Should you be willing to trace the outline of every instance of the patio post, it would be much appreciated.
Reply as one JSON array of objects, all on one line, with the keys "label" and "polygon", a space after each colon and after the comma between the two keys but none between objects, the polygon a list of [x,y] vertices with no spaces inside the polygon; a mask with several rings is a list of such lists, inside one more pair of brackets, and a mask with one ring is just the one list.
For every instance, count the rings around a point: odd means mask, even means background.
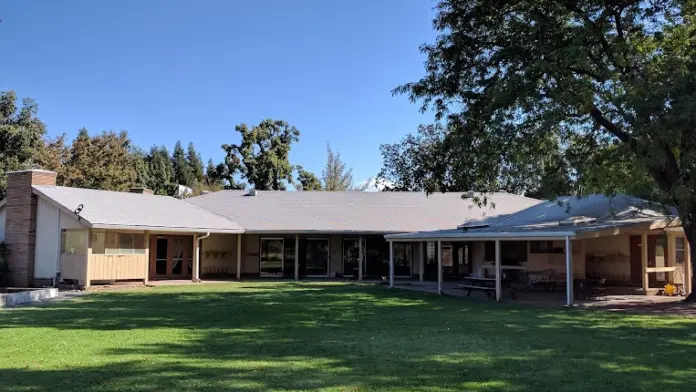
[{"label": "patio post", "polygon": [[439,239],[438,242],[438,273],[437,277],[438,281],[437,285],[438,289],[438,294],[442,295],[442,282],[443,278],[442,269],[442,243]]},{"label": "patio post", "polygon": [[295,239],[294,261],[294,279],[297,280],[299,279],[299,236],[300,235],[296,234]]},{"label": "patio post", "polygon": [[642,287],[644,294],[648,295],[649,283],[649,279],[647,270],[648,266],[648,239],[647,232],[641,233],[641,261],[642,269],[641,273],[642,279]]},{"label": "patio post", "polygon": [[359,237],[359,244],[358,271],[358,280],[361,281],[363,280],[363,237]]},{"label": "patio post", "polygon": [[193,236],[193,249],[192,282],[200,282],[199,275],[200,275],[199,270],[200,266],[199,259],[199,245],[198,234],[194,233]]},{"label": "patio post", "polygon": [[424,257],[425,259],[424,250],[424,243],[422,240],[420,243],[420,248],[419,255],[420,253],[419,262],[419,281],[423,282],[424,274]]},{"label": "patio post", "polygon": [[565,247],[566,269],[566,295],[567,299],[566,304],[568,306],[572,306],[574,301],[573,297],[574,277],[573,273],[572,252],[572,246],[571,241],[569,236],[565,236]]},{"label": "patio post", "polygon": [[242,234],[238,232],[237,237],[237,247],[236,251],[237,251],[236,273],[236,279],[239,280],[241,279],[241,273],[242,251]]},{"label": "patio post", "polygon": [[690,295],[693,289],[692,284],[692,274],[693,274],[691,262],[691,254],[690,245],[689,241],[685,238],[685,258],[684,262],[685,274],[685,283],[684,281],[686,295]]},{"label": "patio post", "polygon": [[394,286],[394,268],[393,247],[393,241],[389,241],[389,288],[393,288]]},{"label": "patio post", "polygon": [[495,277],[496,301],[500,301],[502,298],[502,277],[501,254],[501,247],[500,240],[496,238],[495,243]]}]

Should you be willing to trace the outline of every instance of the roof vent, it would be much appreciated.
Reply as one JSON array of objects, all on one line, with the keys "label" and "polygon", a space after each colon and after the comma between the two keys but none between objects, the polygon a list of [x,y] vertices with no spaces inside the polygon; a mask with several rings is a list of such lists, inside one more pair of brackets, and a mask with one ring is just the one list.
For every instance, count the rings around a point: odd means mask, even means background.
[{"label": "roof vent", "polygon": [[129,189],[129,192],[132,193],[144,194],[153,195],[154,193],[153,191],[147,188],[143,187],[134,187]]},{"label": "roof vent", "polygon": [[255,189],[250,189],[247,194],[246,196],[257,196],[258,194],[257,190]]},{"label": "roof vent", "polygon": [[475,192],[473,190],[469,190],[467,193],[467,198],[474,198],[475,196]]}]

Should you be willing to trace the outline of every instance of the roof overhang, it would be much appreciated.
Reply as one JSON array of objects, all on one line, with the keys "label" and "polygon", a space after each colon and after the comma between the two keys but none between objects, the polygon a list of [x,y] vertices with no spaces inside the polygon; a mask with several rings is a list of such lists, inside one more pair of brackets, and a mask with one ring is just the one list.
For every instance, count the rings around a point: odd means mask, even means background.
[{"label": "roof overhang", "polygon": [[232,234],[236,234],[243,233],[243,230],[233,229],[208,228],[202,227],[180,227],[158,226],[132,225],[106,224],[100,223],[91,224],[91,229],[116,230],[129,230],[142,231],[165,232],[195,233],[199,233]]}]

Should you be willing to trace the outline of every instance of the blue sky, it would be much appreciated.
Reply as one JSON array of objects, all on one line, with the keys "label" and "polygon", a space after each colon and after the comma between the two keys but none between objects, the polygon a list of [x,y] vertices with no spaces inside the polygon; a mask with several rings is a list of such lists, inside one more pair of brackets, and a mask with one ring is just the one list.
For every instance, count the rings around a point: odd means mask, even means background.
[{"label": "blue sky", "polygon": [[301,130],[300,142],[291,151],[291,162],[319,173],[325,161],[325,145],[328,140],[354,170],[356,181],[376,175],[381,165],[378,145],[396,141],[423,123],[432,121],[432,114],[420,114],[417,105],[410,104],[406,96],[392,96],[390,91],[399,84],[417,79],[424,74],[424,60],[417,47],[436,38],[431,26],[434,2],[426,0],[233,0],[178,1],[134,0],[0,1],[0,91],[14,89],[19,96],[37,99],[41,117],[51,135],[67,133],[71,140],[81,126],[96,134],[102,130],[127,130],[136,144],[144,148],[163,143],[171,150],[176,140],[192,141],[205,159],[222,160],[221,144],[239,141],[233,126],[240,123],[256,124],[265,118],[283,119]]}]

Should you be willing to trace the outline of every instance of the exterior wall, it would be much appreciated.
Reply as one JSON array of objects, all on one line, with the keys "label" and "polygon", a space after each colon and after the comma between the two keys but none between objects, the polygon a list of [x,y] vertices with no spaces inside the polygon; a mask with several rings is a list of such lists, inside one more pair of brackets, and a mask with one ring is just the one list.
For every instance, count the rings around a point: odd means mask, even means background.
[{"label": "exterior wall", "polygon": [[4,206],[0,209],[0,242],[4,241],[5,239],[5,219],[6,215]]},{"label": "exterior wall", "polygon": [[146,254],[120,255],[90,254],[89,271],[89,279],[93,281],[96,280],[110,281],[115,280],[125,280],[146,279],[148,268],[147,258]]},{"label": "exterior wall", "polygon": [[259,274],[260,240],[260,235],[243,235],[242,244],[243,244],[242,249],[242,274]]},{"label": "exterior wall", "polygon": [[8,283],[12,286],[28,286],[33,283],[35,258],[36,240],[37,196],[33,194],[32,185],[55,185],[56,172],[30,170],[8,173],[6,207],[5,241],[10,251],[7,258],[8,267],[10,271]]},{"label": "exterior wall", "polygon": [[237,243],[237,235],[231,234],[211,234],[209,237],[202,240],[201,262],[201,276],[212,275],[236,275]]},{"label": "exterior wall", "polygon": [[34,279],[52,279],[56,274],[59,269],[60,237],[60,213],[59,209],[44,199],[38,199],[37,206],[37,217],[34,273]]},{"label": "exterior wall", "polygon": [[87,255],[72,255],[64,254],[59,257],[61,276],[64,279],[71,279],[77,281],[81,284],[85,284],[84,280],[85,274],[85,270],[87,259]]},{"label": "exterior wall", "polygon": [[587,261],[587,274],[593,276],[600,276],[612,281],[622,281],[631,282],[630,253],[630,238],[628,234],[621,234],[621,235],[602,237],[584,240],[585,250],[585,258]]},{"label": "exterior wall", "polygon": [[329,237],[329,276],[334,277],[338,274],[343,274],[343,236],[338,235],[334,235]]}]

